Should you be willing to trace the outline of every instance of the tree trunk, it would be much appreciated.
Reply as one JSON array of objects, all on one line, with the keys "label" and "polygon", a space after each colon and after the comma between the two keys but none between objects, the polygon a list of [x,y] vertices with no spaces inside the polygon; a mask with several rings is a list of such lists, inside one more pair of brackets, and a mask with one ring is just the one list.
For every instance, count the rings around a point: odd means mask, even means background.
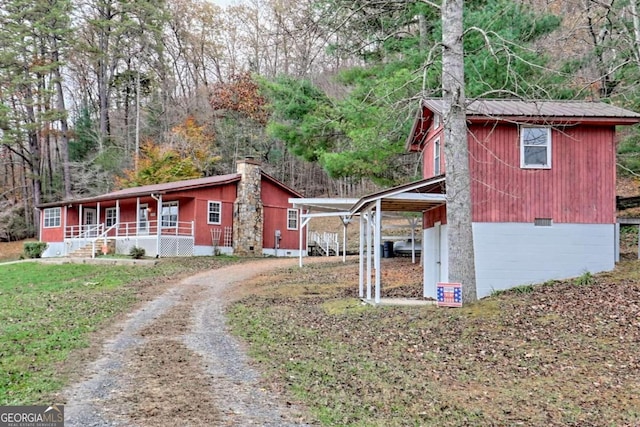
[{"label": "tree trunk", "polygon": [[449,272],[449,281],[463,284],[463,302],[477,301],[472,223],[471,187],[466,120],[466,105],[464,82],[463,21],[464,0],[444,0],[442,4],[443,51],[442,60],[443,114],[446,167],[447,217]]},{"label": "tree trunk", "polygon": [[57,102],[57,108],[60,119],[60,129],[61,127],[60,144],[61,158],[62,162],[63,180],[65,199],[72,199],[71,182],[71,177],[69,157],[68,142],[69,132],[67,120],[67,115],[62,84],[62,77],[60,72],[59,55],[56,39],[54,37],[53,44],[54,42],[53,59],[56,65],[53,71],[56,90]]}]

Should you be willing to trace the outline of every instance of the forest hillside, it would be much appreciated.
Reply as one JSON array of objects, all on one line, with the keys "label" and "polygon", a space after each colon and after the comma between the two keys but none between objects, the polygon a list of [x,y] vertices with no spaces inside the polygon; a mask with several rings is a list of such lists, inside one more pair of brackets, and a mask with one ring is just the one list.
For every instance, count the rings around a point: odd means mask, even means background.
[{"label": "forest hillside", "polygon": [[[251,156],[261,160],[266,172],[309,197],[326,196],[355,197],[382,187],[420,178],[420,156],[405,152],[404,146],[420,97],[441,95],[441,24],[437,4],[421,0],[244,0],[223,8],[207,0],[52,0],[44,3],[9,0],[0,3],[0,240],[15,240],[35,236],[39,203],[90,196],[122,187],[234,172],[236,159]],[[636,1],[590,0],[468,0],[465,4],[465,62],[467,97],[518,97],[526,99],[595,99],[640,111],[640,23]],[[640,172],[638,129],[626,130],[619,144],[619,174],[633,177]]]}]

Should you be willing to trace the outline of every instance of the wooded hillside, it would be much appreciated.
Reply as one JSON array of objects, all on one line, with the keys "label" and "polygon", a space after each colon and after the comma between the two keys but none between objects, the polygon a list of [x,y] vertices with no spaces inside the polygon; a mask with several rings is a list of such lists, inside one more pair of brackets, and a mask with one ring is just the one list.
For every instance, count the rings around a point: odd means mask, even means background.
[{"label": "wooded hillside", "polygon": [[[267,172],[308,196],[357,196],[379,187],[420,178],[420,159],[403,148],[420,96],[439,96],[441,84],[441,27],[438,6],[424,0],[248,0],[224,9],[204,0],[49,0],[45,1],[3,0],[0,4],[0,240],[13,240],[35,235],[38,203],[102,193],[118,187],[234,172],[235,160],[249,155],[261,160]],[[595,98],[640,111],[640,25],[636,0],[622,2],[581,0],[545,1],[472,0],[465,3],[465,57],[467,97]],[[632,174],[640,170],[638,132],[632,129],[620,145],[621,170]]]}]

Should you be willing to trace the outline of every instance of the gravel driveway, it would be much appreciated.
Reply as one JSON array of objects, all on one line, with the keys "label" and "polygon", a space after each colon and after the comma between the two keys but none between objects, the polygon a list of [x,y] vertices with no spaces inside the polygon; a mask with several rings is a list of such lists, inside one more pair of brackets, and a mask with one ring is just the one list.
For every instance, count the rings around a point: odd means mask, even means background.
[{"label": "gravel driveway", "polygon": [[119,332],[106,341],[99,358],[89,366],[82,380],[64,392],[66,427],[104,426],[295,426],[306,425],[302,412],[279,396],[271,394],[260,386],[258,373],[251,367],[241,345],[227,332],[224,311],[232,286],[269,270],[297,265],[297,259],[269,259],[235,265],[198,274],[169,287],[167,291],[131,314],[118,328]]}]

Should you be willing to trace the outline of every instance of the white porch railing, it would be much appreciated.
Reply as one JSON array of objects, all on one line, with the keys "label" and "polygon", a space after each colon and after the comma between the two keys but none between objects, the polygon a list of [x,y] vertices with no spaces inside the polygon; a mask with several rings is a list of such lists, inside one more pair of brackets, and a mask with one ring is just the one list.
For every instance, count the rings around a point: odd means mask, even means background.
[{"label": "white porch railing", "polygon": [[68,254],[79,248],[91,244],[93,254],[96,254],[96,242],[103,240],[103,245],[110,239],[116,239],[116,253],[127,253],[133,245],[142,247],[150,254],[154,252],[161,256],[185,256],[193,254],[195,231],[195,226],[194,222],[179,221],[170,225],[157,220],[140,223],[132,222],[117,223],[107,228],[102,224],[67,226],[65,230],[65,239]]},{"label": "white porch railing", "polygon": [[333,255],[339,256],[340,251],[339,246],[338,233],[331,233],[327,232],[321,233],[314,231],[310,233],[309,238],[310,242],[314,243],[320,248],[323,255],[330,256],[334,251]]},{"label": "white porch railing", "polygon": [[[123,222],[114,224],[105,230],[105,224],[79,225],[67,226],[65,230],[65,239],[94,239],[106,237],[134,237],[154,235],[158,234],[158,220],[141,223],[133,222]],[[179,221],[170,225],[164,224],[160,220],[160,235],[183,236],[194,236],[194,222]]]}]

